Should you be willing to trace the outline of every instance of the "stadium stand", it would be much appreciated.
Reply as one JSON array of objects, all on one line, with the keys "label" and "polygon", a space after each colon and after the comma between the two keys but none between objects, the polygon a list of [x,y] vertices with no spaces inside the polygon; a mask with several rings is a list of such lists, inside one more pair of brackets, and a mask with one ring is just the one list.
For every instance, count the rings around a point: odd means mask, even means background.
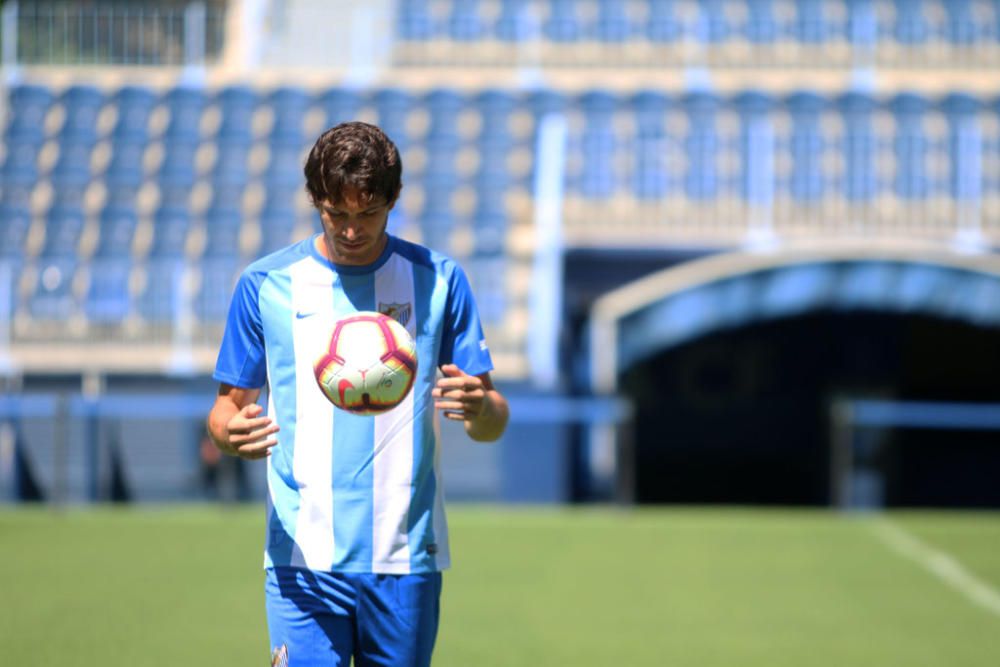
[{"label": "stadium stand", "polygon": [[[359,62],[373,72],[218,68],[199,60],[177,70],[37,67],[7,70],[0,160],[0,276],[10,276],[0,295],[11,316],[6,348],[30,351],[47,373],[67,358],[81,367],[98,359],[113,371],[209,373],[234,282],[246,263],[317,230],[317,220],[302,187],[302,164],[318,131],[347,119],[363,119],[381,124],[403,152],[405,190],[389,221],[392,231],[455,255],[471,278],[501,381],[529,382],[529,333],[540,325],[529,319],[541,246],[540,157],[566,166],[556,188],[564,246],[574,251],[667,249],[692,256],[749,247],[762,240],[885,243],[920,241],[977,255],[1000,245],[1000,2],[992,0],[385,0],[391,9],[385,63]],[[938,289],[941,302],[976,302],[959,308],[970,321],[996,293],[992,282],[961,297],[934,286],[922,268],[848,267],[834,263],[776,274],[764,292],[780,307],[808,306],[801,292],[862,304],[897,279],[903,310]],[[162,475],[190,475],[191,453],[123,451],[138,494],[169,496]],[[675,295],[675,320],[701,334],[713,309],[738,314],[752,307],[746,283],[733,279],[717,302],[696,293]],[[554,364],[578,390],[586,383],[586,362],[559,357]],[[641,269],[593,267],[581,291]],[[73,462],[72,496],[85,497],[83,463]],[[130,63],[177,63],[178,54],[143,54]],[[551,142],[551,127],[565,127],[565,143]]]},{"label": "stadium stand", "polygon": [[[734,241],[747,233],[749,210],[764,210],[766,224],[787,234],[816,232],[802,220],[828,231],[888,233],[887,216],[913,204],[942,203],[893,224],[916,234],[946,237],[960,224],[957,210],[979,201],[979,226],[988,237],[995,236],[997,101],[967,93],[878,95],[855,91],[832,95],[805,90],[782,94],[747,91],[738,93],[590,90],[569,94],[560,91],[466,90],[439,87],[424,92],[382,87],[368,92],[335,88],[318,91],[287,85],[271,90],[229,85],[218,90],[177,87],[162,91],[133,85],[106,91],[80,84],[61,90],[26,84],[11,89],[3,168],[3,254],[38,264],[25,310],[36,318],[71,318],[79,309],[105,324],[129,312],[164,323],[186,307],[205,325],[217,326],[221,300],[238,264],[290,241],[296,229],[309,228],[299,175],[306,148],[305,118],[315,110],[327,123],[369,112],[399,142],[407,169],[400,221],[429,244],[471,258],[482,290],[505,284],[488,278],[505,272],[519,233],[531,225],[532,163],[519,159],[531,154],[543,116],[563,112],[572,122],[567,146],[566,231],[571,238],[595,234],[603,217],[614,211],[618,235],[648,234],[712,245]],[[42,217],[43,242],[31,239],[32,195],[44,186],[53,193]],[[501,323],[505,308],[523,305],[525,294],[497,294],[485,317]],[[57,130],[44,121],[52,104],[72,109]],[[159,192],[149,221],[139,205],[143,188]],[[47,173],[39,170],[43,148],[52,144],[58,154]],[[98,144],[107,145],[110,155],[102,172],[92,168]],[[96,184],[106,194],[96,209],[84,202]],[[134,291],[131,269],[143,269],[145,287]],[[116,111],[113,124],[97,122],[104,108]],[[168,119],[157,134],[151,119],[164,111]],[[73,286],[78,269],[88,269],[83,289]],[[158,165],[148,157],[157,150],[163,156]],[[258,122],[262,111],[271,124]]]}]

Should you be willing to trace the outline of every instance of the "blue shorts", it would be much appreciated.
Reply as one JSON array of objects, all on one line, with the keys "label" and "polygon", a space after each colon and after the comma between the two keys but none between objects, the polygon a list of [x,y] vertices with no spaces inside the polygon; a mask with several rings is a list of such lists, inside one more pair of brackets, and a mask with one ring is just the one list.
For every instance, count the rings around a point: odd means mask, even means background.
[{"label": "blue shorts", "polygon": [[348,667],[353,656],[355,667],[384,666],[429,666],[438,628],[442,573],[399,575],[322,572],[289,567],[275,567],[266,569],[266,607],[273,663],[282,667],[333,666]]}]

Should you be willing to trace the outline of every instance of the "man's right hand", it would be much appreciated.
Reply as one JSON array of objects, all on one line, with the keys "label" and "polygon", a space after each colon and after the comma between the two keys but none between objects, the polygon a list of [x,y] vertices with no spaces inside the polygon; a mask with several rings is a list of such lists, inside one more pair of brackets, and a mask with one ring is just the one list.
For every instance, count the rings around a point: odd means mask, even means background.
[{"label": "man's right hand", "polygon": [[255,402],[245,406],[227,422],[226,427],[228,434],[229,453],[249,460],[263,459],[270,455],[270,449],[276,445],[278,441],[274,435],[281,429],[269,416],[260,416],[263,412],[263,407]]}]

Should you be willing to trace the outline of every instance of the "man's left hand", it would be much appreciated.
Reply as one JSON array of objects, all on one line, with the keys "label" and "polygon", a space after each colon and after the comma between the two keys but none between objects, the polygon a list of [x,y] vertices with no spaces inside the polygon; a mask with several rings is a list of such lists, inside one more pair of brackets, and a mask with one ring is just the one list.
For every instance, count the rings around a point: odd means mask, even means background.
[{"label": "man's left hand", "polygon": [[435,400],[435,408],[441,410],[446,418],[458,421],[474,420],[481,415],[485,407],[486,387],[481,377],[466,374],[454,364],[446,364],[441,367],[444,376],[438,380],[432,392],[432,396]]}]

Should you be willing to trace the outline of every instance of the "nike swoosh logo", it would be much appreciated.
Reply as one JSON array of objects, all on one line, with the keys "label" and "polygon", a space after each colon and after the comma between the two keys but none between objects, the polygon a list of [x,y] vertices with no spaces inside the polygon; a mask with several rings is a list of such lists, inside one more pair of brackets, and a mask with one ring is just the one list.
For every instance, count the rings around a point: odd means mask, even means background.
[{"label": "nike swoosh logo", "polygon": [[305,312],[301,311],[296,311],[295,315],[296,319],[303,319],[317,314],[317,311],[309,311]]}]

